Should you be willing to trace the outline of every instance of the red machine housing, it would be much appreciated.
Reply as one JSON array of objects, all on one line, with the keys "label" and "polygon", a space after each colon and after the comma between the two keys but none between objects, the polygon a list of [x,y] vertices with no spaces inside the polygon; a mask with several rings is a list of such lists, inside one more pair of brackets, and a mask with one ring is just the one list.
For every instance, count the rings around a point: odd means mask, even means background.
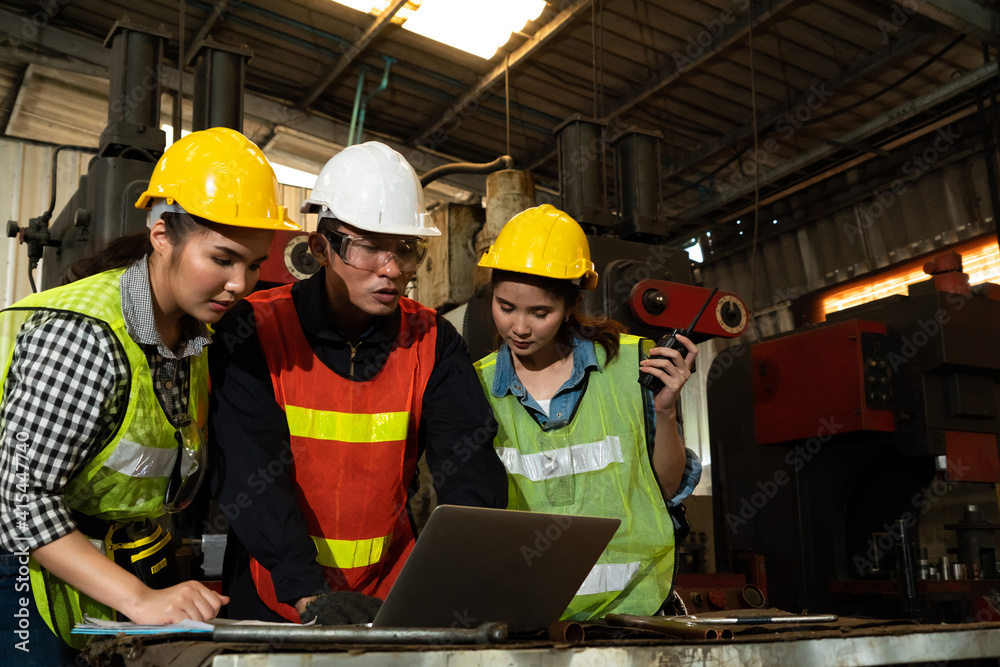
[{"label": "red machine housing", "polygon": [[[711,289],[656,279],[645,279],[635,284],[629,293],[628,303],[632,314],[645,325],[659,329],[682,329],[688,327],[711,293]],[[747,324],[747,307],[735,294],[716,292],[692,332],[700,340],[715,337],[734,338],[742,334]]]},{"label": "red machine housing", "polygon": [[317,271],[319,267],[309,252],[307,242],[308,232],[282,231],[276,231],[269,250],[268,258],[261,266],[259,280],[270,283],[283,284],[291,283],[308,277]]},{"label": "red machine housing", "polygon": [[764,342],[751,347],[751,370],[753,382],[756,443],[762,445],[817,438],[824,442],[836,434],[858,431],[876,431],[891,432],[895,430],[891,401],[891,369],[885,357],[887,327],[882,323],[859,320],[845,322]]}]

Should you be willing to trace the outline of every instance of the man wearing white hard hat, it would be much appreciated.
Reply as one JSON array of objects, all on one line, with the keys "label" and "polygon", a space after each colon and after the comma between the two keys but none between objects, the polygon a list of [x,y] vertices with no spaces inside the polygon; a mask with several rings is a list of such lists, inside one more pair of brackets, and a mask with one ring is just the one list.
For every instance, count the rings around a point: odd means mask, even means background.
[{"label": "man wearing white hard hat", "polygon": [[327,162],[301,212],[318,214],[318,231],[309,235],[309,248],[322,270],[303,282],[258,293],[219,326],[222,352],[213,356],[213,432],[220,462],[215,493],[231,524],[223,585],[230,596],[229,617],[332,624],[369,622],[397,576],[415,541],[407,504],[414,489],[417,459],[425,450],[439,503],[505,508],[508,487],[504,470],[491,445],[496,428],[458,331],[435,312],[404,296],[405,288],[426,255],[428,238],[441,235],[424,208],[422,188],[414,171],[400,154],[375,141],[347,148]]}]

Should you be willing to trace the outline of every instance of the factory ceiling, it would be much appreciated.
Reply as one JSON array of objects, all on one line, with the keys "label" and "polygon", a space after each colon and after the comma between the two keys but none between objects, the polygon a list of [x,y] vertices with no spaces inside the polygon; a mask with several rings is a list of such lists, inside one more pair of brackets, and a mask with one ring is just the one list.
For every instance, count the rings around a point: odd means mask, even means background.
[{"label": "factory ceiling", "polygon": [[[246,45],[253,53],[246,72],[246,132],[263,147],[308,159],[309,151],[325,155],[345,143],[362,75],[366,133],[405,148],[419,172],[451,160],[485,162],[509,152],[518,168],[531,170],[542,192],[559,190],[555,127],[573,115],[603,119],[610,137],[631,126],[661,133],[660,162],[664,238],[676,240],[744,216],[758,202],[764,206],[865,162],[876,161],[959,118],[976,114],[977,95],[988,100],[997,76],[995,48],[1000,39],[1000,10],[994,0],[553,0],[488,61],[402,29],[385,14],[411,3],[394,0],[380,17],[327,0],[133,0],[127,3],[92,0],[0,0],[0,126],[5,134],[36,139],[96,137],[104,125],[109,51],[101,45],[113,24],[126,15],[134,24],[162,28],[173,34],[165,49],[164,87],[176,89],[178,66],[205,37],[230,46]],[[370,96],[389,68],[385,91]],[[607,153],[609,182],[615,172]]]}]

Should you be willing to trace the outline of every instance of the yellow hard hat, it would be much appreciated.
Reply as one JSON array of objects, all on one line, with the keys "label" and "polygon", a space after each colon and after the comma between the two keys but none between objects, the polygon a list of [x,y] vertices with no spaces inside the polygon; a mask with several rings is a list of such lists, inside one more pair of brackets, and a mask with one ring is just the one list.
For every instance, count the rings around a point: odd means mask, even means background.
[{"label": "yellow hard hat", "polygon": [[273,169],[260,149],[242,134],[229,128],[213,128],[190,133],[169,146],[155,166],[148,187],[135,204],[136,208],[150,208],[151,200],[165,200],[165,210],[181,210],[195,216],[220,224],[271,230],[301,230],[300,226],[289,219],[286,208],[278,204],[280,191]]},{"label": "yellow hard hat", "polygon": [[526,210],[513,217],[503,228],[489,250],[478,262],[478,266],[560,279],[579,280],[581,289],[595,289],[599,277],[590,258],[589,245],[583,230],[572,217],[550,205],[544,204]]}]

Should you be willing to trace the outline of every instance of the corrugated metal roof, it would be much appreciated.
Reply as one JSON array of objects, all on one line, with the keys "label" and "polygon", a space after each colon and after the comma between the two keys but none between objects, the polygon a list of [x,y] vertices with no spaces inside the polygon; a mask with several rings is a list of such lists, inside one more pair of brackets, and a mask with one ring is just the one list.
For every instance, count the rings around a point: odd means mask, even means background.
[{"label": "corrugated metal roof", "polygon": [[[921,3],[771,0],[607,0],[599,1],[554,1],[490,60],[483,60],[390,25],[309,107],[309,113],[349,123],[361,72],[365,93],[372,92],[391,58],[387,90],[368,101],[365,128],[371,134],[465,161],[488,161],[507,151],[507,101],[504,81],[509,78],[510,150],[519,168],[531,168],[542,189],[559,190],[553,128],[573,113],[606,118],[616,130],[632,125],[661,132],[663,236],[675,241],[711,229],[728,228],[754,204],[754,172],[760,173],[759,198],[769,210],[791,211],[807,191],[812,202],[825,177],[867,163],[886,164],[946,113],[975,107],[971,93],[982,89],[991,74],[907,115],[901,107],[952,85],[984,64],[980,39],[997,21],[997,2],[926,0]],[[255,53],[247,68],[247,92],[293,106],[305,97],[375,18],[326,0],[218,1],[186,0],[185,51],[199,32],[226,44],[246,44]],[[52,17],[28,0],[3,0],[0,9],[18,17],[0,52],[0,100],[16,83],[25,63],[61,65],[77,71],[94,66],[101,54],[80,52],[58,36],[79,36],[97,49],[114,21],[127,14],[137,25],[163,26],[176,36],[166,46],[167,65],[176,66],[180,48],[178,3],[165,0],[137,0],[129,3],[88,0],[53,5]],[[39,73],[21,83],[23,103],[11,116],[14,129],[29,134],[61,128],[91,136],[105,124],[97,84],[68,76],[54,92]],[[245,130],[260,141],[271,137],[288,122],[288,117],[253,117]],[[814,252],[844,254],[821,260],[819,274],[857,262],[852,249],[820,244]],[[904,216],[899,230],[885,231],[887,249],[922,231]],[[785,239],[760,249],[789,261],[797,253]],[[454,106],[493,73],[488,86],[463,110]],[[846,142],[842,138],[888,113],[885,123]],[[829,186],[828,198],[842,197],[849,182]],[[812,269],[803,266],[790,279],[801,282]],[[73,99],[73,109],[59,108],[62,99]],[[541,43],[523,59],[521,52],[537,41]],[[502,69],[508,57],[513,62],[506,77]],[[796,165],[782,175],[767,172]],[[755,154],[753,111],[757,113]],[[57,38],[43,40],[46,29]]]}]

